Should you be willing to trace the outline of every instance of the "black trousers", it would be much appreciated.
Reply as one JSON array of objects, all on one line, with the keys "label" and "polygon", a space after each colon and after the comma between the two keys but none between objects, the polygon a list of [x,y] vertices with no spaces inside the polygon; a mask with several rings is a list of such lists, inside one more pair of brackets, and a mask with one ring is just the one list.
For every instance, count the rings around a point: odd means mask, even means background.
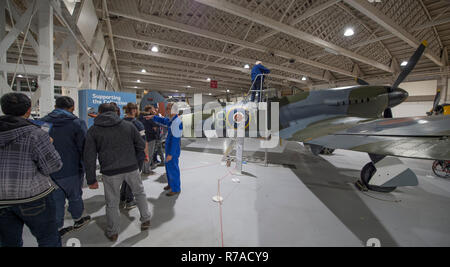
[{"label": "black trousers", "polygon": [[255,101],[256,94],[258,94],[258,102],[261,102],[262,92],[264,80],[261,83],[261,78],[258,78],[254,81],[251,94],[251,98],[250,101],[253,102]]},{"label": "black trousers", "polygon": [[[134,201],[134,196],[132,192],[131,187],[124,181],[122,184],[120,194],[120,201],[124,201],[128,203]],[[145,162],[139,162],[139,172],[143,171],[142,170],[143,164]]]}]

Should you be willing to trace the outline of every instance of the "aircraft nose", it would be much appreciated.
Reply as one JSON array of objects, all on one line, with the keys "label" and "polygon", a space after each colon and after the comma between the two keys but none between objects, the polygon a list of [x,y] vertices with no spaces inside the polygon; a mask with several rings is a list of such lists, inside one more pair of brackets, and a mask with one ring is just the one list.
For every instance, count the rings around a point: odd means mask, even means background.
[{"label": "aircraft nose", "polygon": [[408,92],[402,89],[398,88],[391,92],[389,94],[389,107],[391,108],[396,106],[400,104],[405,101],[408,97],[409,96]]}]

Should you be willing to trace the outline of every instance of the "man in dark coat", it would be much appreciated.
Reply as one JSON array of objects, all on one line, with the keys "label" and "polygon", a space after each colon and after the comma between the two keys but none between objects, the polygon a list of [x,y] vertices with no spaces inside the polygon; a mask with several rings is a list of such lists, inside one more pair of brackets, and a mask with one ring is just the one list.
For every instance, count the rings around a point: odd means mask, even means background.
[{"label": "man in dark coat", "polygon": [[270,70],[264,66],[263,66],[261,61],[257,61],[252,69],[251,74],[251,78],[253,86],[252,87],[251,97],[250,101],[254,102],[256,94],[258,95],[258,101],[259,103],[262,99],[262,92],[264,84],[264,75],[269,74]]},{"label": "man in dark coat", "polygon": [[100,171],[103,175],[103,181],[106,203],[107,228],[105,234],[107,238],[114,242],[118,239],[118,234],[120,230],[120,215],[119,211],[120,195],[120,190],[121,186],[124,181],[129,185],[134,196],[141,216],[141,230],[147,230],[150,226],[150,219],[151,215],[148,206],[147,198],[144,189],[139,170],[138,156],[145,152],[145,143],[139,132],[132,123],[121,119],[116,112],[116,108],[112,105],[107,103],[99,106],[98,110],[99,114],[94,120],[94,124],[88,131],[85,145],[84,156],[84,160],[86,171],[86,178],[90,189],[98,189],[98,185],[96,171],[96,165],[97,155],[100,166]]},{"label": "man in dark coat", "polygon": [[[82,198],[82,189],[84,174],[84,168],[82,158],[87,129],[85,122],[81,120],[73,114],[75,104],[73,99],[67,96],[63,96],[56,99],[55,109],[41,120],[52,125],[49,135],[53,138],[55,147],[60,155],[63,162],[63,166],[61,170],[51,175],[52,180],[60,187],[55,191],[54,196],[56,203],[56,217],[60,234],[62,236],[70,231],[79,229],[90,222],[90,216],[82,217],[84,210],[84,204]],[[74,221],[74,225],[69,227],[63,228],[64,224],[65,206],[67,198],[69,205],[68,209]]]}]

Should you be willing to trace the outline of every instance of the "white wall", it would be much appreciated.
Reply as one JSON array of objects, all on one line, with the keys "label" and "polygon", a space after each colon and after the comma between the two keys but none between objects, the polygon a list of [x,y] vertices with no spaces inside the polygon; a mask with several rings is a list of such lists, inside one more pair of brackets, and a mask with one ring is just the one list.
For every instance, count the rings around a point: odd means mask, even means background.
[{"label": "white wall", "polygon": [[403,117],[422,116],[426,116],[426,112],[428,112],[432,109],[433,103],[432,101],[428,101],[426,102],[405,102],[398,106],[392,109],[394,118]]},{"label": "white wall", "polygon": [[[430,112],[433,106],[433,101],[425,101],[421,102],[405,102],[398,106],[393,109],[393,113],[394,117],[424,116],[426,116],[426,112]],[[408,82],[400,84],[399,87],[407,91],[410,96],[431,96],[436,94],[437,86],[437,80],[429,80],[431,81]]]},{"label": "white wall", "polygon": [[447,90],[447,98],[445,102],[448,103],[450,103],[450,78],[448,81],[448,86],[449,88]]},{"label": "white wall", "polygon": [[403,83],[399,85],[399,88],[401,88],[405,90],[409,93],[410,96],[425,96],[434,95],[436,94],[437,84],[437,80],[432,80],[428,81],[410,82]]}]

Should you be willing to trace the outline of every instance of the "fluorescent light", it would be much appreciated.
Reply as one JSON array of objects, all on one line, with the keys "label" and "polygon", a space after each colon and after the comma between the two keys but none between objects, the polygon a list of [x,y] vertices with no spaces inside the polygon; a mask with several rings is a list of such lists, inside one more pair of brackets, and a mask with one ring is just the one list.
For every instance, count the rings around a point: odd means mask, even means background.
[{"label": "fluorescent light", "polygon": [[134,86],[135,89],[139,87],[135,86]]},{"label": "fluorescent light", "polygon": [[211,78],[207,78],[207,81],[211,81]]},{"label": "fluorescent light", "polygon": [[188,84],[187,88],[191,88],[190,84],[189,86]]},{"label": "fluorescent light", "polygon": [[354,30],[352,28],[348,28],[348,30],[347,28],[344,34],[344,36],[349,37],[349,36],[353,36],[354,34]]},{"label": "fluorescent light", "polygon": [[403,61],[401,64],[402,67],[407,66],[408,62],[409,61]]},{"label": "fluorescent light", "polygon": [[230,92],[229,88],[228,90],[227,88],[227,92]]},{"label": "fluorescent light", "polygon": [[23,78],[23,75],[20,74],[16,76],[19,78]]},{"label": "fluorescent light", "polygon": [[137,83],[140,83],[141,81],[142,80],[137,80]]},{"label": "fluorescent light", "polygon": [[159,52],[159,48],[157,46],[153,46],[151,49],[151,51],[156,53]]},{"label": "fluorescent light", "polygon": [[245,69],[249,69],[250,67],[247,63],[244,67]]},{"label": "fluorescent light", "polygon": [[144,69],[141,70],[142,73],[146,73],[147,71]]},{"label": "fluorescent light", "polygon": [[212,94],[213,93],[209,93],[210,97]]},{"label": "fluorescent light", "polygon": [[302,81],[306,81],[308,79],[306,77],[302,77]]}]

